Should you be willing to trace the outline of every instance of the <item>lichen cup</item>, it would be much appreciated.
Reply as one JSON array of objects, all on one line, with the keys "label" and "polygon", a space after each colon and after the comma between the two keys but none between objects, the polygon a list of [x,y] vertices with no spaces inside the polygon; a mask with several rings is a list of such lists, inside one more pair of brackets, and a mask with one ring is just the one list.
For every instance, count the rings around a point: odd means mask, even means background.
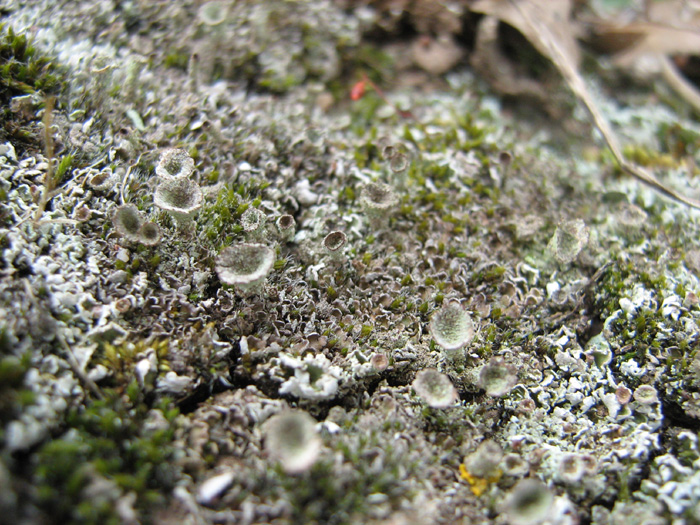
[{"label": "lichen cup", "polygon": [[272,269],[275,261],[275,251],[265,245],[252,243],[243,243],[227,247],[221,251],[216,260],[216,270],[220,280],[225,284],[233,286],[240,292],[246,294],[259,293],[262,288],[267,276]]},{"label": "lichen cup", "polygon": [[171,215],[180,226],[184,225],[190,222],[196,213],[201,208],[203,201],[203,194],[201,189],[197,183],[187,178],[176,178],[174,179],[164,180],[156,187],[154,198],[154,204]]}]

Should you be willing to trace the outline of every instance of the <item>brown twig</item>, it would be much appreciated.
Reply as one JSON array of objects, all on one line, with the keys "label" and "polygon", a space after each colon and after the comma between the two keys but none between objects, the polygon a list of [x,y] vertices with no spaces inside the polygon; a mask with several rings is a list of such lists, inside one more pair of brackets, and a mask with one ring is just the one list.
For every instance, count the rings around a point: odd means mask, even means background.
[{"label": "brown twig", "polygon": [[685,78],[675,65],[673,61],[666,55],[657,56],[661,66],[661,72],[664,79],[676,92],[680,96],[690,104],[698,114],[700,112],[700,93],[694,85]]}]

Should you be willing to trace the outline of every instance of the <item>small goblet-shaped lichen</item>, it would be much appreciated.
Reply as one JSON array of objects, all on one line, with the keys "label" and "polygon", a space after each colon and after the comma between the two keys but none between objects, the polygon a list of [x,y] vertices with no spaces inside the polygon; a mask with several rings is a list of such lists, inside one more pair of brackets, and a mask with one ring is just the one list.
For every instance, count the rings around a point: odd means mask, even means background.
[{"label": "small goblet-shaped lichen", "polygon": [[287,242],[293,239],[296,232],[296,222],[293,216],[288,214],[286,214],[279,217],[276,222],[276,225],[279,236],[282,241]]},{"label": "small goblet-shaped lichen", "polygon": [[479,377],[479,384],[485,390],[487,394],[495,397],[499,397],[509,393],[517,381],[516,370],[511,366],[505,363],[502,358],[494,358],[482,368]]},{"label": "small goblet-shaped lichen", "polygon": [[378,182],[372,182],[365,185],[361,191],[360,202],[372,222],[382,222],[386,220],[398,203],[398,196],[391,186]]},{"label": "small goblet-shaped lichen", "polygon": [[188,223],[201,206],[203,201],[203,194],[198,184],[187,178],[176,178],[162,181],[156,189],[154,197],[154,204],[168,213],[180,224]]},{"label": "small goblet-shaped lichen", "polygon": [[345,234],[341,231],[333,231],[326,236],[323,241],[323,245],[325,249],[332,253],[338,252],[340,250],[345,246],[347,242],[347,238]]},{"label": "small goblet-shaped lichen", "polygon": [[412,386],[418,395],[432,408],[445,408],[453,404],[457,400],[458,396],[457,392],[449,378],[445,375],[434,369],[426,369],[418,372]]},{"label": "small goblet-shaped lichen", "polygon": [[266,217],[264,213],[256,208],[250,207],[241,215],[240,222],[244,232],[254,237],[258,237],[263,233]]},{"label": "small goblet-shaped lichen", "polygon": [[322,242],[324,249],[329,253],[331,261],[338,263],[344,259],[344,248],[347,243],[347,239],[346,234],[341,231],[333,231],[324,238]]},{"label": "small goblet-shaped lichen", "polygon": [[103,170],[91,176],[88,181],[88,186],[92,189],[98,192],[108,192],[114,185],[114,178],[110,172],[106,170]]},{"label": "small goblet-shaped lichen", "polygon": [[515,525],[532,525],[543,523],[547,518],[550,512],[554,499],[552,492],[541,482],[535,479],[522,479],[510,492],[505,502],[507,514],[511,523]]},{"label": "small goblet-shaped lichen", "polygon": [[176,178],[187,178],[194,170],[194,161],[187,151],[180,149],[167,149],[162,152],[155,170],[158,176],[165,179]]},{"label": "small goblet-shaped lichen", "polygon": [[227,10],[226,6],[222,1],[213,0],[203,4],[200,8],[198,14],[198,18],[205,24],[209,26],[217,26],[225,21],[227,14]]},{"label": "small goblet-shaped lichen", "polygon": [[275,261],[275,251],[265,245],[257,244],[243,243],[224,248],[216,259],[216,270],[220,280],[224,283],[235,287],[242,292],[257,291],[263,284]]},{"label": "small goblet-shaped lichen", "polygon": [[147,246],[154,246],[161,242],[161,231],[159,227],[156,223],[152,222],[145,222],[141,227],[139,232],[140,242]]},{"label": "small goblet-shaped lichen", "polygon": [[444,349],[447,353],[452,353],[465,347],[473,340],[475,333],[475,326],[471,317],[462,307],[459,303],[454,302],[447,305],[434,313],[431,319],[429,327],[430,333],[436,343]]},{"label": "small goblet-shaped lichen", "polygon": [[117,208],[112,217],[112,221],[117,233],[127,240],[134,242],[140,241],[140,231],[143,221],[141,214],[135,205],[127,204]]},{"label": "small goblet-shaped lichen", "polygon": [[316,421],[306,412],[295,410],[281,413],[271,417],[264,425],[265,447],[270,457],[280,462],[281,466],[287,473],[294,474],[304,472],[314,464],[320,454],[322,443],[316,430]]}]

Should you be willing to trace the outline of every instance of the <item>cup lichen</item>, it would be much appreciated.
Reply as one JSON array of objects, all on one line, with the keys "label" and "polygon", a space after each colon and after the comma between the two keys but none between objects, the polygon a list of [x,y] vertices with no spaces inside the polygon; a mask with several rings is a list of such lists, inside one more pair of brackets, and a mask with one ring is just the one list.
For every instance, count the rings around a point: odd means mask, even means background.
[{"label": "cup lichen", "polygon": [[275,251],[263,244],[241,243],[223,249],[216,259],[216,271],[222,283],[233,286],[241,292],[256,291],[260,289],[275,262]]}]

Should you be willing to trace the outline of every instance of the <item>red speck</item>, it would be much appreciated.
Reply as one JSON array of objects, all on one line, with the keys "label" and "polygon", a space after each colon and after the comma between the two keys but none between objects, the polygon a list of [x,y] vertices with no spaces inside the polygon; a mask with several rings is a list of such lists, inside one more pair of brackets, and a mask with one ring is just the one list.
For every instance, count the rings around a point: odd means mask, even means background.
[{"label": "red speck", "polygon": [[359,100],[363,96],[365,92],[366,82],[365,80],[360,80],[353,86],[351,90],[350,95],[351,100],[355,101]]}]

